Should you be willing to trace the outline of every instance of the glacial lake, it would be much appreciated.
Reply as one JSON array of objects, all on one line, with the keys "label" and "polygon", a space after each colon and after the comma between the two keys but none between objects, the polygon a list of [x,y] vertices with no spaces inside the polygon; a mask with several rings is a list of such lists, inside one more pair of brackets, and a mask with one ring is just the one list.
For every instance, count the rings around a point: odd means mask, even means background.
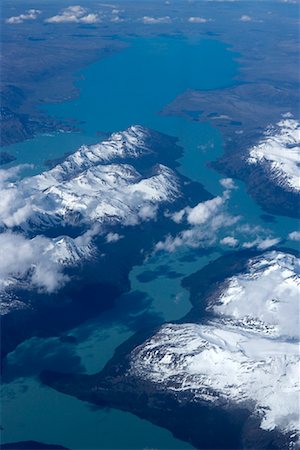
[{"label": "glacial lake", "polygon": [[[96,62],[80,72],[80,97],[62,104],[49,105],[45,108],[50,114],[63,118],[72,117],[83,123],[81,132],[38,136],[34,139],[11,146],[7,150],[17,157],[16,164],[34,164],[24,172],[30,174],[40,172],[45,169],[44,160],[60,157],[66,152],[74,151],[83,143],[87,144],[99,141],[98,132],[110,132],[122,130],[133,124],[140,124],[179,138],[179,143],[184,147],[184,155],[180,161],[180,171],[192,180],[200,181],[208,191],[215,195],[223,193],[219,182],[222,176],[207,166],[207,162],[214,160],[222,153],[222,141],[220,133],[208,123],[196,123],[180,117],[167,117],[159,114],[163,107],[188,89],[210,90],[233,85],[239,69],[235,54],[224,43],[212,40],[189,41],[183,38],[160,37],[148,39],[132,39],[127,48],[116,54]],[[63,344],[56,338],[28,340],[8,356],[7,367],[16,376],[3,387],[2,414],[2,442],[29,440],[58,444],[74,449],[122,448],[127,449],[187,449],[192,447],[174,438],[169,432],[127,413],[115,410],[100,410],[76,399],[59,393],[40,385],[38,378],[39,371],[43,369],[38,363],[34,374],[28,374],[26,365],[30,364],[30,356],[38,348],[48,348],[53,370],[59,370],[64,352],[68,353],[71,362],[78,364],[87,374],[99,371],[111,357],[115,349],[133,333],[122,321],[122,313],[118,310],[125,304],[120,300],[113,309],[69,332],[78,339],[77,345]],[[180,287],[182,277],[194,272],[222,253],[224,249],[220,248],[208,255],[188,260],[179,257],[189,254],[189,250],[154,255],[141,266],[134,267],[130,275],[132,296],[137,291],[145,293],[150,300],[150,309],[167,321],[180,319],[190,310],[190,305],[187,292]],[[264,212],[248,195],[243,183],[237,183],[238,189],[233,191],[228,207],[232,213],[241,214],[248,225],[266,227],[277,237],[285,239],[288,233],[297,229],[297,221],[277,216],[276,222],[267,224],[259,217]],[[141,274],[148,271],[153,273],[164,264],[181,276],[172,278],[164,274],[151,279],[141,282]],[[293,246],[293,242],[285,242],[285,246]]]}]

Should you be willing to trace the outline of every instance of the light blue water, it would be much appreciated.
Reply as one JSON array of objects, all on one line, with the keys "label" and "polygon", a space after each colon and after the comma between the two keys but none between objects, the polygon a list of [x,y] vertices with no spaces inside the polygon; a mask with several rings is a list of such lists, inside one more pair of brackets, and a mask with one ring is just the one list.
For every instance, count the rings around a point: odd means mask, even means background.
[{"label": "light blue water", "polygon": [[91,405],[43,386],[34,378],[25,378],[4,386],[3,392],[3,426],[5,433],[3,443],[7,441],[34,440],[41,442],[54,443],[63,445],[70,449],[134,449],[188,449],[193,448],[186,443],[174,439],[170,432],[154,425],[131,414],[116,410],[98,410]]},{"label": "light blue water", "polygon": [[[61,156],[67,151],[73,151],[82,144],[97,141],[96,131],[110,132],[123,129],[132,124],[140,124],[177,137],[185,151],[181,164],[180,170],[191,179],[200,181],[208,191],[216,195],[223,191],[219,183],[221,175],[206,167],[206,162],[215,159],[223,152],[220,134],[207,123],[201,124],[178,117],[166,117],[159,115],[159,111],[168,103],[187,89],[215,89],[233,84],[238,68],[233,52],[228,52],[224,43],[207,40],[197,42],[179,38],[134,39],[128,48],[117,54],[93,64],[80,73],[83,79],[78,83],[82,95],[77,99],[63,104],[46,107],[50,113],[60,117],[72,117],[85,123],[82,133],[66,133],[49,136],[39,136],[32,140],[7,148],[18,157],[17,163],[34,163],[36,168],[26,171],[33,173],[43,170],[43,162],[47,159]],[[95,411],[84,403],[41,386],[36,379],[31,377],[9,383],[5,388],[3,405],[4,417],[4,442],[29,439],[57,443],[72,448],[189,448],[189,446],[175,439],[166,430],[156,427],[129,414],[113,410],[107,411]],[[197,270],[211,259],[217,257],[217,253],[199,259],[195,262],[181,263],[177,254],[155,255],[142,265],[133,269],[130,275],[132,290],[145,292],[150,301],[150,310],[168,321],[183,317],[190,308],[187,294],[180,286],[181,277]],[[123,323],[100,317],[71,331],[80,340],[74,351],[89,374],[100,370],[113,353],[115,348],[134,332]],[[238,183],[239,189],[234,191],[229,203],[229,209],[244,216],[244,224],[266,226],[258,216],[263,212],[247,194],[243,183]],[[171,280],[163,275],[145,283],[139,282],[138,277],[143,271],[154,270],[164,263],[182,276]],[[296,221],[278,217],[276,223],[268,225],[271,234],[285,238],[287,233],[296,229]],[[27,342],[29,351],[35,341]],[[209,151],[200,150],[207,146]]]}]

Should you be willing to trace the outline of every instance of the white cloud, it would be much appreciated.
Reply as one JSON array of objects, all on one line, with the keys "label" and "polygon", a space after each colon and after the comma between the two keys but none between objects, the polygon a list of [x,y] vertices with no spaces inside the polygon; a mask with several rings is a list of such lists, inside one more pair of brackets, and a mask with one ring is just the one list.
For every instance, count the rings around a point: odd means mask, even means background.
[{"label": "white cloud", "polygon": [[175,223],[181,223],[185,217],[189,225],[200,225],[206,223],[212,216],[214,214],[220,211],[226,201],[229,197],[229,190],[225,190],[222,197],[219,196],[207,201],[201,202],[194,207],[186,207],[170,215],[170,216]]},{"label": "white cloud", "polygon": [[29,218],[32,213],[31,205],[27,203],[22,197],[18,197],[18,189],[11,189],[6,191],[2,191],[1,194],[3,195],[0,210],[0,214],[2,217],[2,221],[5,226],[9,228],[17,227],[25,222]]},{"label": "white cloud", "polygon": [[199,203],[198,205],[193,208],[186,208],[187,214],[187,220],[190,225],[198,225],[203,224],[209,220],[216,212],[220,210],[224,203],[224,198],[219,196],[212,199],[213,200],[208,200],[204,202]]},{"label": "white cloud", "polygon": [[182,222],[184,217],[186,213],[186,211],[187,210],[183,209],[179,211],[178,211],[171,215],[172,220],[176,223],[180,223]]},{"label": "white cloud", "polygon": [[237,188],[235,184],[233,179],[231,178],[225,178],[220,180],[220,183],[223,188],[230,190],[235,189]]},{"label": "white cloud", "polygon": [[32,168],[33,166],[30,164],[23,164],[16,166],[6,169],[0,169],[0,185],[7,181],[8,180],[13,180],[19,177],[20,173],[21,172],[26,169],[28,168]]},{"label": "white cloud", "polygon": [[278,244],[281,240],[280,238],[269,238],[262,240],[258,245],[258,247],[259,249],[264,250],[274,246]]},{"label": "white cloud", "polygon": [[239,20],[243,22],[248,22],[252,21],[252,17],[248,15],[242,15]]},{"label": "white cloud", "polygon": [[226,245],[230,247],[236,247],[238,245],[239,241],[235,238],[231,236],[227,236],[220,240],[221,245]]},{"label": "white cloud", "polygon": [[36,20],[41,13],[41,11],[37,9],[29,9],[31,10],[27,10],[25,13],[18,15],[20,16],[13,16],[6,19],[6,23],[11,24],[19,24],[25,22],[23,21],[32,20]]},{"label": "white cloud", "polygon": [[74,13],[79,15],[83,15],[87,12],[86,8],[83,7],[79,5],[74,5],[76,6],[71,6],[65,9],[65,11],[69,11],[70,13]]},{"label": "white cloud", "polygon": [[150,205],[145,205],[141,208],[140,209],[138,213],[139,218],[143,220],[152,220],[156,219],[157,213],[158,208],[157,205],[153,205],[149,204]]},{"label": "white cloud", "polygon": [[243,247],[249,249],[249,248],[253,248],[255,247],[261,250],[265,250],[269,248],[278,244],[281,240],[280,238],[276,238],[269,237],[265,238],[258,238],[254,240],[249,242],[245,242],[243,245]]},{"label": "white cloud", "polygon": [[193,23],[206,23],[210,21],[211,21],[211,19],[207,19],[202,17],[189,17],[188,20],[188,22]]},{"label": "white cloud", "polygon": [[240,220],[240,216],[231,216],[226,213],[218,213],[207,222],[203,224],[194,226],[188,229],[182,231],[175,236],[168,235],[164,240],[157,243],[155,247],[155,251],[164,251],[173,252],[182,247],[198,248],[199,247],[209,247],[215,245],[218,239],[218,234],[220,231],[233,226]]},{"label": "white cloud", "polygon": [[290,240],[299,241],[300,241],[300,231],[295,231],[290,233],[289,233],[288,237]]},{"label": "white cloud", "polygon": [[124,12],[124,9],[114,9],[110,12],[115,15],[119,15],[120,13]]},{"label": "white cloud", "polygon": [[57,15],[51,17],[45,20],[45,22],[50,23],[80,23],[91,24],[100,22],[101,20],[98,14],[94,13],[89,13],[87,9],[79,5],[74,5],[76,6],[71,6],[64,9]]},{"label": "white cloud", "polygon": [[246,242],[242,244],[243,248],[244,248],[248,249],[253,248],[258,245],[258,243],[261,241],[258,239],[254,239],[256,240]]},{"label": "white cloud", "polygon": [[171,22],[171,18],[169,16],[159,17],[158,17],[145,16],[141,19],[144,24],[154,24],[169,23]]},{"label": "white cloud", "polygon": [[91,242],[94,237],[103,233],[103,231],[100,224],[97,223],[93,225],[92,224],[91,228],[81,235],[75,238],[74,241],[78,246],[83,247],[88,246]]},{"label": "white cloud", "polygon": [[0,194],[1,198],[0,207],[0,223],[7,227],[11,227],[18,226],[28,219],[32,211],[31,205],[20,192],[16,185],[13,181],[17,179],[20,172],[28,167],[28,165],[20,165],[7,169],[0,169]]},{"label": "white cloud", "polygon": [[83,16],[80,20],[81,23],[90,24],[96,23],[100,21],[99,15],[94,13],[90,13],[85,16]]},{"label": "white cloud", "polygon": [[106,236],[106,242],[109,243],[113,243],[118,241],[122,238],[124,237],[122,236],[121,235],[117,233],[109,232]]},{"label": "white cloud", "polygon": [[126,20],[117,15],[116,15],[112,17],[110,21],[114,23],[121,23],[125,21]]},{"label": "white cloud", "polygon": [[1,254],[0,263],[0,289],[11,283],[11,279],[17,280],[21,280],[25,278],[29,278],[31,284],[49,293],[58,289],[67,279],[62,272],[62,266],[52,259],[49,254],[49,244],[51,245],[51,239],[39,236],[32,239],[28,239],[20,234],[9,232],[0,234],[0,249]]},{"label": "white cloud", "polygon": [[[253,227],[246,223],[240,223],[242,216],[233,216],[228,213],[227,206],[227,202],[230,198],[231,190],[236,188],[232,179],[228,178],[221,180],[221,184],[225,189],[222,196],[218,196],[212,199],[200,203],[194,207],[186,207],[174,213],[164,215],[178,224],[186,224],[187,228],[181,231],[175,236],[168,235],[156,244],[155,251],[166,251],[173,252],[178,248],[184,246],[193,248],[204,247],[210,247],[220,242],[221,245],[225,245],[233,248],[240,244],[245,248],[257,248],[263,250],[278,244],[280,239],[269,235],[270,231],[259,226]],[[230,234],[226,235],[229,231]],[[246,239],[250,240],[245,242]]]},{"label": "white cloud", "polygon": [[169,216],[175,223],[182,223],[185,221],[190,228],[183,230],[174,237],[169,234],[164,240],[157,243],[155,247],[155,251],[165,250],[170,252],[174,252],[178,248],[182,246],[186,246],[194,248],[214,245],[219,238],[218,234],[220,231],[233,226],[240,220],[241,216],[230,216],[225,210],[225,205],[230,196],[230,191],[226,189],[222,196],[218,196],[212,199],[200,203],[194,207],[186,207],[181,210]]}]

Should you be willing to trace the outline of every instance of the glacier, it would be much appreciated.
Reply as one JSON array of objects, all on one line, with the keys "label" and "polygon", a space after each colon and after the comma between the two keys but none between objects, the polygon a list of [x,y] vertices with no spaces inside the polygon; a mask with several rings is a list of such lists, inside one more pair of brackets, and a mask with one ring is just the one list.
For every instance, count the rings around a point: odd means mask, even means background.
[{"label": "glacier", "polygon": [[276,251],[271,251],[249,260],[246,272],[225,280],[214,299],[210,298],[207,304],[207,318],[200,323],[165,324],[150,338],[131,352],[128,374],[148,381],[174,394],[179,402],[188,394],[196,401],[225,408],[247,408],[259,419],[261,428],[269,431],[277,429],[284,433],[299,435],[299,405],[298,401],[299,383],[299,259],[294,255]]}]

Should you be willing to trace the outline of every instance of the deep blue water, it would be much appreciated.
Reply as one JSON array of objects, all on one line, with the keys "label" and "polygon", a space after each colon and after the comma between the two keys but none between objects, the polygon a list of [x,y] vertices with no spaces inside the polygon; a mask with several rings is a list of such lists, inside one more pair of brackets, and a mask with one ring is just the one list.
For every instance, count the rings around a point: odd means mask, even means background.
[{"label": "deep blue water", "polygon": [[[82,93],[79,98],[63,104],[47,106],[48,112],[62,118],[71,117],[84,122],[82,132],[55,134],[51,136],[39,136],[32,140],[9,147],[9,151],[17,156],[17,163],[34,163],[35,167],[26,171],[33,174],[44,169],[44,160],[61,156],[67,151],[74,151],[81,143],[97,142],[96,131],[110,132],[123,129],[132,124],[140,124],[177,137],[185,151],[180,168],[181,172],[190,178],[201,182],[207,190],[216,195],[223,191],[219,183],[221,176],[205,166],[208,161],[216,159],[222,152],[222,141],[219,132],[207,123],[190,122],[180,117],[165,117],[159,114],[164,106],[187,89],[214,89],[232,85],[239,68],[234,55],[224,43],[213,40],[191,41],[181,38],[163,38],[133,39],[125,50],[93,64],[80,73],[83,79],[77,83]],[[3,442],[26,440],[33,440],[64,445],[70,448],[190,448],[189,445],[174,439],[169,432],[126,413],[114,410],[98,411],[84,403],[41,386],[35,377],[22,377],[8,384],[4,389],[3,412]],[[141,290],[151,299],[151,309],[168,321],[178,319],[186,314],[190,307],[187,293],[179,286],[182,277],[197,270],[211,259],[217,257],[221,248],[212,254],[190,262],[180,261],[179,254],[170,254],[155,255],[140,267],[135,267],[130,274],[132,291]],[[118,345],[129,337],[132,333],[122,321],[122,314],[118,321],[113,320],[113,310],[107,316],[98,318],[71,331],[78,338],[79,344],[73,350],[88,374],[100,370]],[[259,217],[263,212],[247,194],[243,183],[238,183],[239,188],[234,192],[229,204],[231,210],[244,216],[244,222],[252,225],[266,225]],[[21,354],[25,365],[29,361],[24,355],[32,353],[33,347],[44,345],[46,340],[29,340],[9,357],[9,365],[17,365]],[[284,238],[287,233],[296,229],[296,222],[291,219],[277,217],[277,222],[268,224],[271,233]],[[141,274],[148,271],[152,272],[165,263],[173,270],[181,274],[179,278],[162,277],[141,281]],[[58,340],[51,339],[52,352],[56,354],[64,347]],[[57,370],[61,369],[57,358]],[[117,303],[115,313],[119,307]]]}]

